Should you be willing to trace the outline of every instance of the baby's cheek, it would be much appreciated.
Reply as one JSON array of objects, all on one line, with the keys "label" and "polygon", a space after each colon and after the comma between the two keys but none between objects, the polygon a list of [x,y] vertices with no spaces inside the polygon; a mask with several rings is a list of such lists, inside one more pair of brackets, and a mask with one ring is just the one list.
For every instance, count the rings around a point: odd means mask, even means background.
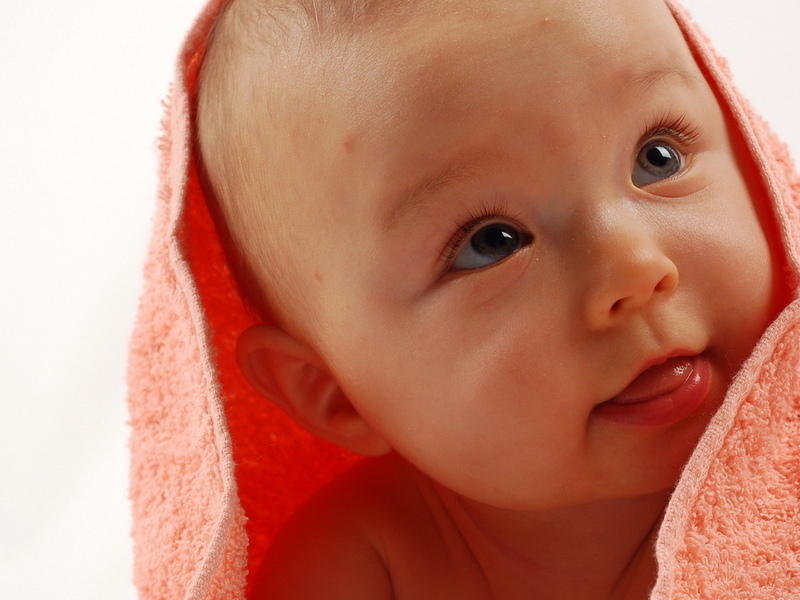
[{"label": "baby's cheek", "polygon": [[711,246],[705,261],[705,270],[697,275],[705,280],[705,292],[713,306],[714,317],[722,322],[717,325],[730,336],[730,350],[738,359],[743,360],[775,315],[777,303],[776,290],[776,275],[769,246],[747,195],[734,188],[727,197],[728,210],[720,212],[715,227],[708,231],[709,238],[718,242]]},{"label": "baby's cheek", "polygon": [[476,270],[455,271],[445,274],[441,283],[425,302],[425,310],[438,310],[451,314],[455,311],[462,311],[466,314],[480,306],[497,299],[505,301],[509,291],[525,273],[535,251],[532,246],[527,246],[512,254],[503,260],[491,266]]}]

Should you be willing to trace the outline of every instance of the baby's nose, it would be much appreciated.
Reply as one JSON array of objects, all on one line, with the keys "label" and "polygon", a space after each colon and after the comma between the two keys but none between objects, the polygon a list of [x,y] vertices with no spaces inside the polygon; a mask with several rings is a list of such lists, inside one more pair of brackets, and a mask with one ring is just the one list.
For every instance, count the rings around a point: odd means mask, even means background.
[{"label": "baby's nose", "polygon": [[598,331],[612,327],[661,298],[665,298],[673,292],[677,286],[679,277],[677,266],[645,228],[638,228],[633,223],[600,231],[596,239],[592,239],[586,254],[589,264],[584,265],[589,278],[584,301],[585,318],[590,329]]}]

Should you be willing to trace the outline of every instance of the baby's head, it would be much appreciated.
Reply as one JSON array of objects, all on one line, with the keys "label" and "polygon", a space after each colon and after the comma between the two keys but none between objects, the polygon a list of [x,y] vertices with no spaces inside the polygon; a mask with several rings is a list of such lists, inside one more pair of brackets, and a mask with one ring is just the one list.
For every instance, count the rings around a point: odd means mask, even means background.
[{"label": "baby's head", "polygon": [[252,383],[310,431],[367,455],[394,449],[420,470],[467,498],[506,508],[546,508],[660,491],[671,486],[737,370],[776,311],[772,255],[764,231],[768,211],[741,141],[662,0],[446,0],[294,2],[235,0],[219,23],[202,71],[198,124],[203,157],[232,242],[241,252],[247,288],[280,323],[251,328],[239,340],[239,362]]}]

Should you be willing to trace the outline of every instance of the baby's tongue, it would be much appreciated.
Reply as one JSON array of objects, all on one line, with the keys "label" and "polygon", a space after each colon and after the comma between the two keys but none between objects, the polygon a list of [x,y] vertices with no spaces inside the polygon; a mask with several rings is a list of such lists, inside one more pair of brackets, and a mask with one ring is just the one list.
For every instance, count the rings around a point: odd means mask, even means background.
[{"label": "baby's tongue", "polygon": [[633,403],[652,399],[675,390],[687,380],[693,371],[693,359],[685,357],[673,357],[662,363],[649,368],[641,374],[617,396],[610,401],[619,404]]}]

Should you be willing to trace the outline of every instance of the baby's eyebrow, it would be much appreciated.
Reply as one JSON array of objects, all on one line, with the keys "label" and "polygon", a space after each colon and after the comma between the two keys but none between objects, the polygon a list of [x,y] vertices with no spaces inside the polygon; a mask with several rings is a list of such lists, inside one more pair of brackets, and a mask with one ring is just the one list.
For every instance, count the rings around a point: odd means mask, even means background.
[{"label": "baby's eyebrow", "polygon": [[467,156],[461,156],[430,173],[411,186],[403,190],[399,200],[393,204],[387,215],[384,228],[387,232],[396,225],[409,210],[431,200],[433,192],[454,183],[462,182],[490,169],[512,162],[511,156],[504,152],[494,150],[474,153]]},{"label": "baby's eyebrow", "polygon": [[629,84],[643,94],[652,88],[659,84],[664,83],[670,79],[677,78],[680,82],[690,85],[696,85],[704,80],[700,77],[682,68],[671,66],[655,68],[641,74],[636,75],[631,78]]}]

